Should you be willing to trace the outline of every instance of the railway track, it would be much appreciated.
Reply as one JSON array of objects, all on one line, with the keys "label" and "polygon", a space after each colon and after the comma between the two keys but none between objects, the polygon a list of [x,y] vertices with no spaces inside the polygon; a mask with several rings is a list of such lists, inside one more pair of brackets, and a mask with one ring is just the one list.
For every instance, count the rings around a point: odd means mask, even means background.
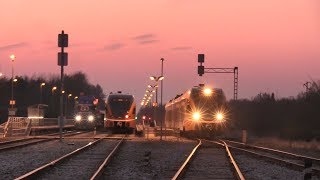
[{"label": "railway track", "polygon": [[[47,138],[41,137],[32,137],[20,139],[9,141],[5,141],[0,143],[0,152],[2,151],[9,150],[17,148],[19,148],[35,144],[54,140],[57,139],[52,136],[58,135],[55,133],[53,134],[46,135]],[[64,133],[64,137],[66,137],[75,136],[81,134],[86,133],[88,132],[66,132],[68,133]],[[51,137],[53,138],[50,138]]]},{"label": "railway track", "polygon": [[199,140],[199,142],[194,148],[190,154],[182,165],[176,173],[172,179],[174,180],[179,179],[216,179],[214,178],[223,179],[244,179],[244,178],[232,156],[226,144],[213,141]]},{"label": "railway track", "polygon": [[306,160],[311,160],[313,164],[312,169],[312,173],[320,177],[320,159],[315,158],[296,154],[283,151],[270,148],[263,147],[250,145],[245,144],[233,141],[225,140],[229,145],[230,148],[239,151],[247,153],[259,158],[263,158],[264,160],[290,168],[301,172],[305,169],[304,164]]},{"label": "railway track", "polygon": [[33,178],[42,179],[95,179],[99,178],[105,167],[111,159],[125,139],[126,136],[123,136],[121,140],[114,141],[108,140],[102,138],[89,143],[88,144],[77,149],[54,160],[31,171],[21,176],[15,179],[35,179]]}]

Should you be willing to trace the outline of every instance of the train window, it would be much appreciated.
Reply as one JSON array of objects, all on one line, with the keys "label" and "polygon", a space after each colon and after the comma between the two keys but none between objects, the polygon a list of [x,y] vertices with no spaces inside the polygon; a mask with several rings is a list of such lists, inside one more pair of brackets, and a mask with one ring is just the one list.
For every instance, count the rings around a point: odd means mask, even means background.
[{"label": "train window", "polygon": [[128,110],[129,110],[131,105],[132,105],[132,102],[128,99],[122,98],[120,101],[120,98],[116,98],[112,99],[109,105],[113,115],[116,117],[121,117],[127,114]]}]

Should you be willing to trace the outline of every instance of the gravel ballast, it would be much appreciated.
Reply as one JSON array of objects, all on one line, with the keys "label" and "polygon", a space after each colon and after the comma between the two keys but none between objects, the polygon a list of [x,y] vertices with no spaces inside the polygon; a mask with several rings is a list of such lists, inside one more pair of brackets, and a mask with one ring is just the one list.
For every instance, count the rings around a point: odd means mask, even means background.
[{"label": "gravel ballast", "polygon": [[53,160],[82,146],[90,142],[90,140],[77,140],[65,139],[62,143],[57,140],[41,143],[16,149],[0,152],[0,171],[1,179],[12,179],[20,176],[36,168]]},{"label": "gravel ballast", "polygon": [[293,170],[279,165],[268,162],[263,160],[263,158],[257,158],[247,154],[247,153],[235,151],[232,151],[233,156],[245,178],[248,179],[255,179],[259,180],[264,179],[264,180],[273,179],[303,179],[303,173],[298,171]]},{"label": "gravel ballast", "polygon": [[126,141],[121,147],[117,154],[108,166],[106,167],[102,176],[103,179],[167,179],[171,179],[190,153],[196,144],[196,141],[179,141],[171,140],[167,139],[166,141],[160,141],[156,140],[152,141]]}]

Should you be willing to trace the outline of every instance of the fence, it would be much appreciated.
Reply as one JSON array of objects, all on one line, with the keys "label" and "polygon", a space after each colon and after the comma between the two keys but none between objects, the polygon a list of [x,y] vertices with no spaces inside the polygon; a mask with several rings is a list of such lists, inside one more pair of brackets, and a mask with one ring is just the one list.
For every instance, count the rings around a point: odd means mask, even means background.
[{"label": "fence", "polygon": [[[3,130],[3,137],[5,137],[13,135],[14,130],[22,130],[25,135],[27,135],[30,131],[32,127],[51,126],[59,126],[59,122],[58,118],[37,118],[31,117],[33,118],[21,117],[9,117],[7,122],[5,124]],[[73,119],[65,119],[64,123],[62,124],[67,125],[73,125]]]}]

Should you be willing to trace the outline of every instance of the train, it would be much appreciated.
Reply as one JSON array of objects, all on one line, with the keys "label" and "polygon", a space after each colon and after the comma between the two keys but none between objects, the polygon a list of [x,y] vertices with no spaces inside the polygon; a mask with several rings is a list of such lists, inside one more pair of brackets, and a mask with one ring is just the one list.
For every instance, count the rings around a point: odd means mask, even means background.
[{"label": "train", "polygon": [[124,94],[120,91],[116,92],[118,93],[110,93],[107,97],[106,102],[105,117],[104,126],[106,130],[110,130],[114,133],[132,133],[135,131],[136,127],[136,123],[135,119],[136,115],[136,105],[135,100],[133,95],[125,94]]},{"label": "train", "polygon": [[188,136],[208,136],[213,137],[221,133],[225,126],[227,118],[227,114],[226,99],[225,95],[222,89],[208,87],[203,84],[198,85],[200,86],[195,86],[184,93],[177,96],[169,101],[165,106],[165,126],[172,129],[179,130],[181,135]]},{"label": "train", "polygon": [[103,122],[104,118],[103,115],[98,108],[98,99],[97,99],[93,96],[85,96],[83,95],[79,97],[78,98],[75,103],[75,107],[74,112],[75,112],[74,117],[74,125],[76,129],[81,129],[86,130],[84,129],[92,130],[90,129],[99,128],[97,129],[103,128]]}]

